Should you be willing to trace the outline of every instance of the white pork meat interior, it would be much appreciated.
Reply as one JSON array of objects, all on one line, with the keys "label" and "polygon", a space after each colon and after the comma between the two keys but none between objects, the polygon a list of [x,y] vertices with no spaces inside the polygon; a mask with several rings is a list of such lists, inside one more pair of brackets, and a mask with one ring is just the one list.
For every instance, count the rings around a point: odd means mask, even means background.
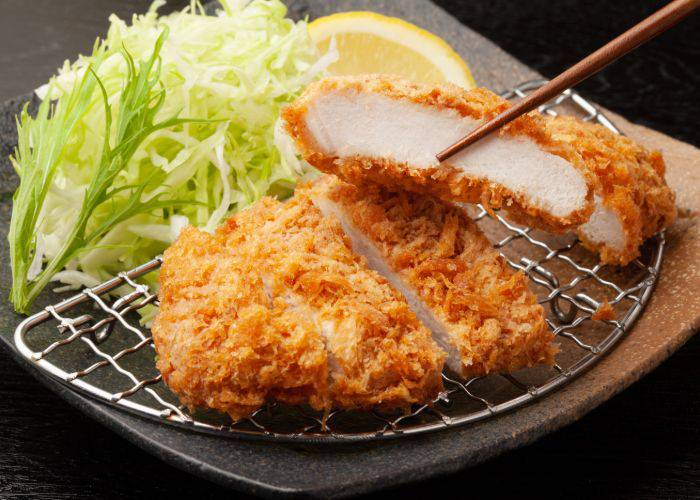
[{"label": "white pork meat interior", "polygon": [[[347,89],[329,92],[318,96],[310,106],[305,117],[307,128],[323,154],[344,158],[354,157],[385,158],[419,169],[439,166],[434,155],[480,125],[480,121],[461,116],[454,109],[441,109],[403,99],[398,99],[378,94]],[[494,134],[449,159],[447,163],[461,170],[465,175],[499,184],[516,193],[522,193],[531,204],[557,217],[564,217],[586,205],[587,185],[581,173],[565,159],[542,150],[533,140],[525,137],[498,136]]]},{"label": "white pork meat interior", "polygon": [[596,195],[594,196],[595,206],[594,210],[588,221],[578,228],[579,232],[592,242],[598,244],[603,244],[612,249],[618,252],[623,251],[625,246],[626,238],[619,216],[616,212],[604,206],[600,197]]}]

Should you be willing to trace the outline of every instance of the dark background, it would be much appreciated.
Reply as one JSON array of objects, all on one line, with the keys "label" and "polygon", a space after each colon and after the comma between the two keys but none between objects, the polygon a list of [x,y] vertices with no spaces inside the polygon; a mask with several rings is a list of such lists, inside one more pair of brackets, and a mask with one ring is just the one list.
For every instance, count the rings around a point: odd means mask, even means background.
[{"label": "dark background", "polygon": [[[700,338],[694,338],[652,374],[570,426],[518,451],[452,476],[381,494],[382,498],[403,497],[412,494],[440,497],[501,496],[668,498],[700,498],[700,349]],[[183,493],[200,497],[241,496],[179,471],[159,461],[89,419],[51,393],[15,364],[6,352],[0,351],[0,498],[174,497]],[[536,70],[550,78],[662,6],[665,1],[439,0],[438,4]],[[700,146],[700,101],[695,94],[700,88],[700,14],[693,17],[578,87],[585,96],[635,121]],[[145,10],[149,2],[141,0],[0,0],[0,100],[24,94],[46,80],[65,59],[89,50],[95,37],[107,28],[107,14],[115,11],[123,18]],[[171,7],[188,3],[170,0]]]}]

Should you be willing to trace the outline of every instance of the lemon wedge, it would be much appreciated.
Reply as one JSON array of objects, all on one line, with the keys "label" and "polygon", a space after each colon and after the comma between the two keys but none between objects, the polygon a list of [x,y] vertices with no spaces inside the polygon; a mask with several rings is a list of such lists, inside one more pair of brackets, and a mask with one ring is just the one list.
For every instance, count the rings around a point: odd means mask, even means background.
[{"label": "lemon wedge", "polygon": [[338,13],[320,18],[309,24],[309,32],[312,39],[323,53],[328,49],[331,39],[335,39],[340,58],[328,68],[333,75],[353,75],[371,73],[381,73],[403,76],[416,82],[427,83],[441,83],[450,82],[470,90],[476,86],[469,67],[457,53],[441,38],[417,26],[400,19],[364,11]]}]

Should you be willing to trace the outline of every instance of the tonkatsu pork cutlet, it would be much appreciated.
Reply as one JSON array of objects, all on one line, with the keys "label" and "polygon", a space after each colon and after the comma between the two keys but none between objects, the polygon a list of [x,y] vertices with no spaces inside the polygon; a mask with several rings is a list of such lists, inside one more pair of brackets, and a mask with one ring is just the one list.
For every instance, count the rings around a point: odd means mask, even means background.
[{"label": "tonkatsu pork cutlet", "polygon": [[360,188],[327,176],[313,185],[296,191],[308,194],[326,215],[337,217],[352,240],[354,250],[366,256],[369,264],[383,274],[406,298],[423,322],[432,330],[434,339],[447,353],[447,365],[455,372],[465,377],[510,372],[540,363],[552,364],[556,348],[552,345],[553,335],[546,325],[544,311],[529,288],[526,276],[511,269],[467,215],[464,209],[428,196],[404,192],[393,193],[377,185],[367,185]]},{"label": "tonkatsu pork cutlet", "polygon": [[403,407],[432,400],[440,390],[444,355],[404,300],[381,276],[368,268],[363,258],[355,254],[338,221],[323,216],[306,195],[299,195],[284,204],[267,197],[231,219],[213,235],[188,227],[165,253],[160,278],[160,309],[152,329],[158,356],[157,366],[169,387],[190,407],[207,407],[229,413],[235,419],[249,414],[269,400],[310,405],[317,409],[342,408]]},{"label": "tonkatsu pork cutlet", "polygon": [[591,182],[578,154],[567,144],[554,140],[546,130],[542,116],[535,112],[525,115],[439,165],[435,155],[486,120],[505,110],[510,104],[486,89],[465,90],[453,85],[435,85],[415,84],[399,78],[382,76],[328,78],[309,85],[302,96],[282,111],[283,124],[303,157],[312,165],[325,172],[335,174],[349,182],[359,184],[369,180],[397,189],[429,194],[451,201],[481,203],[487,207],[507,209],[514,220],[554,232],[561,232],[584,223],[593,211]]},{"label": "tonkatsu pork cutlet", "polygon": [[547,128],[555,138],[570,144],[580,153],[587,167],[593,175],[595,208],[590,220],[578,229],[578,234],[585,246],[593,251],[599,251],[603,263],[624,265],[639,256],[639,248],[644,240],[671,224],[676,217],[675,196],[664,180],[665,164],[659,151],[649,151],[627,138],[614,133],[601,125],[583,122],[570,117],[547,117]]}]

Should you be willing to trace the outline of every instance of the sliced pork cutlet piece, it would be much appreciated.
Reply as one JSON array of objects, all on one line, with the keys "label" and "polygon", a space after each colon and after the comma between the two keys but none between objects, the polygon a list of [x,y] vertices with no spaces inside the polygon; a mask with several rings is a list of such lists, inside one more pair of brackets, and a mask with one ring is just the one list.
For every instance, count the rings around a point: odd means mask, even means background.
[{"label": "sliced pork cutlet piece", "polygon": [[400,189],[433,195],[448,201],[479,203],[494,209],[505,208],[516,221],[554,232],[562,232],[584,223],[593,211],[591,181],[579,155],[567,144],[554,140],[546,130],[542,116],[537,113],[527,114],[440,164],[435,155],[480,124],[506,109],[511,104],[485,89],[465,90],[453,85],[435,85],[415,84],[397,77],[371,76],[333,77],[310,84],[301,97],[281,111],[284,127],[295,142],[299,152],[311,165],[357,185],[371,180],[395,190]]},{"label": "sliced pork cutlet piece", "polygon": [[386,276],[390,283],[403,293],[416,313],[433,332],[433,338],[447,353],[446,363],[451,370],[464,377],[480,376],[490,373],[507,373],[538,364],[552,364],[557,349],[552,343],[553,335],[546,325],[544,310],[528,287],[527,276],[513,271],[488,241],[462,208],[429,196],[400,191],[393,193],[378,185],[367,185],[360,188],[327,175],[314,184],[296,190],[306,192],[326,215],[337,217],[352,240],[354,249],[366,257],[370,265]]},{"label": "sliced pork cutlet piece", "polygon": [[338,221],[324,217],[308,198],[300,195],[283,204],[268,197],[232,218],[213,235],[188,227],[165,253],[161,272],[160,311],[153,324],[153,336],[158,354],[157,366],[169,387],[190,407],[207,407],[229,413],[235,419],[249,414],[271,399],[296,404],[307,403],[316,409],[345,408],[402,408],[432,400],[441,389],[441,377],[444,355],[404,300],[380,275],[368,268],[363,258],[355,254]]},{"label": "sliced pork cutlet piece", "polygon": [[328,401],[327,379],[328,375],[326,347],[310,315],[300,314],[300,307],[281,296],[271,300],[265,285],[265,277],[254,260],[249,259],[245,251],[231,253],[226,246],[226,234],[220,231],[213,235],[188,226],[166,251],[160,274],[160,308],[152,327],[153,338],[158,356],[156,364],[166,383],[189,408],[211,408],[228,413],[236,420],[253,412],[270,399],[293,403],[307,403],[316,408],[324,407]]},{"label": "sliced pork cutlet piece", "polygon": [[586,166],[593,176],[595,208],[589,221],[577,229],[578,235],[586,247],[599,254],[603,263],[625,265],[640,255],[640,247],[645,240],[671,224],[676,219],[675,195],[665,182],[665,165],[662,155],[657,151],[650,151],[630,140],[600,125],[584,122],[571,117],[546,117],[547,128],[554,138],[570,144],[580,153]]}]

